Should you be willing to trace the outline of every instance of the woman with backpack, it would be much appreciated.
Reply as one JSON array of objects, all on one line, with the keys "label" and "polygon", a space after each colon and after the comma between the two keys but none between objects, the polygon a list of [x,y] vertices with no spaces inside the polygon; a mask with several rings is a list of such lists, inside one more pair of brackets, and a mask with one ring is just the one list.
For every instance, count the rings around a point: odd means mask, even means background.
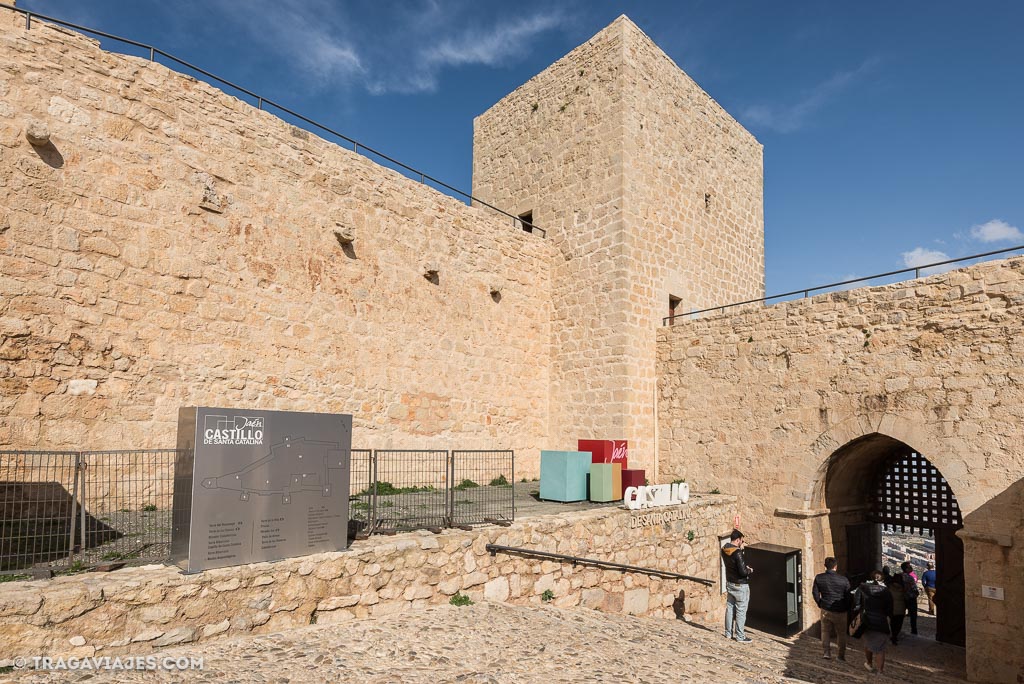
[{"label": "woman with backpack", "polygon": [[892,614],[893,602],[892,595],[884,583],[882,572],[875,570],[870,573],[869,580],[860,585],[855,595],[855,603],[859,611],[860,625],[858,631],[864,639],[865,649],[865,667],[871,671],[884,672],[885,654],[890,635],[889,619]]}]

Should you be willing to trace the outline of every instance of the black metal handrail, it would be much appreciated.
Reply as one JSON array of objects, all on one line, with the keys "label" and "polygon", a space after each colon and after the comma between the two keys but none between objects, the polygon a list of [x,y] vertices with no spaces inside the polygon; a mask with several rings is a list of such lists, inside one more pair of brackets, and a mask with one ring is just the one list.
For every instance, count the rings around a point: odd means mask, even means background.
[{"label": "black metal handrail", "polygon": [[793,291],[776,295],[697,310],[662,318],[663,325],[671,325],[674,319],[697,315],[712,311],[720,311],[724,312],[727,308],[765,302],[775,299],[799,294],[803,294],[805,298],[812,292],[850,284],[868,281],[879,278],[911,272],[915,273],[915,279],[919,277],[922,270],[944,265],[995,255],[1016,251],[1024,250],[1024,244],[1013,247],[977,254],[884,273],[876,274],[855,279]]},{"label": "black metal handrail", "polygon": [[501,552],[569,562],[574,565],[586,565],[600,568],[617,570],[625,572],[635,572],[668,579],[678,579],[696,582],[708,586],[712,586],[716,583],[711,580],[657,569],[616,563],[597,559],[591,559],[523,548],[492,544],[487,544],[484,549],[489,552],[491,556],[495,556],[497,552]]},{"label": "black metal handrail", "polygon": [[412,179],[424,184],[428,181],[470,201],[499,213],[513,220],[513,226],[530,229],[526,232],[539,232],[541,237],[546,237],[546,230],[505,211],[410,166],[373,148],[363,144],[333,129],[245,88],[209,72],[156,47],[126,38],[6,4],[0,2],[0,8],[11,10],[24,15],[26,19],[26,28],[31,29],[32,18],[37,18],[72,29],[148,50],[150,61],[156,61],[157,54],[223,85],[230,87],[255,99],[259,110],[264,110],[264,105],[268,105],[297,119],[313,127],[336,137],[352,145],[354,152],[367,156],[371,155],[395,165],[412,174]]}]

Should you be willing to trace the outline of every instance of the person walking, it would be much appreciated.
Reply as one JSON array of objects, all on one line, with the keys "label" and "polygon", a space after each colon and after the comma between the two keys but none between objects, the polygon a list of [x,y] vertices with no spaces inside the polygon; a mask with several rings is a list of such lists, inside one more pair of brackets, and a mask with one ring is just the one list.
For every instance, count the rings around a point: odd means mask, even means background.
[{"label": "person walking", "polygon": [[860,614],[861,626],[863,630],[865,661],[865,668],[873,672],[884,673],[885,654],[890,634],[889,618],[891,617],[893,608],[893,597],[891,591],[884,585],[882,572],[875,570],[869,576],[869,580],[860,585],[856,593],[855,605]]},{"label": "person walking", "polygon": [[910,621],[911,635],[918,635],[917,621],[918,615],[918,600],[919,594],[918,581],[911,562],[907,561],[901,564],[903,586],[906,611]]},{"label": "person walking", "polygon": [[838,649],[837,659],[844,662],[847,643],[847,613],[849,606],[850,583],[848,579],[837,572],[837,560],[833,557],[828,557],[824,560],[825,572],[816,575],[813,582],[812,595],[815,602],[821,610],[821,637],[824,659],[831,659],[831,630],[835,630]]},{"label": "person walking", "polygon": [[890,592],[892,597],[891,624],[891,640],[894,645],[897,645],[906,615],[906,604],[902,573],[896,573],[889,576],[887,587]]},{"label": "person walking", "polygon": [[725,629],[724,636],[740,643],[748,643],[752,641],[746,634],[744,630],[750,595],[749,578],[754,570],[745,563],[743,551],[745,545],[744,534],[735,528],[730,535],[730,542],[724,545],[721,552],[725,567],[727,599],[725,615]]},{"label": "person walking", "polygon": [[927,598],[928,606],[928,612],[931,616],[935,614],[935,598],[937,585],[936,580],[937,579],[934,562],[929,561],[927,564],[927,570],[922,574],[921,581]]}]

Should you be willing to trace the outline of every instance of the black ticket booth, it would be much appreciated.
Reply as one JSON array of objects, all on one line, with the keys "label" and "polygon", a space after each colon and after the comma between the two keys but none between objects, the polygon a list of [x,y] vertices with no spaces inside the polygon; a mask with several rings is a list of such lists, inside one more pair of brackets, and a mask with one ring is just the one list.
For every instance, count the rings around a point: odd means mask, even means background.
[{"label": "black ticket booth", "polygon": [[801,551],[795,548],[766,543],[746,545],[744,552],[746,563],[754,570],[749,579],[750,589],[750,599],[746,626],[781,637],[788,637],[800,632],[802,623],[802,578]]}]

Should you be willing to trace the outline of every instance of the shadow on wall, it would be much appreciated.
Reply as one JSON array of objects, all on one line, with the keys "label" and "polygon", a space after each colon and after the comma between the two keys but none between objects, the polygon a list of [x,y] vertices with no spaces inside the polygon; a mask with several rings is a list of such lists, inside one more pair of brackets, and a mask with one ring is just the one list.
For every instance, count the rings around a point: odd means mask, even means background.
[{"label": "shadow on wall", "polygon": [[66,558],[73,546],[81,542],[81,524],[85,526],[86,538],[89,546],[99,546],[124,535],[86,512],[84,518],[80,507],[76,505],[72,496],[59,482],[0,482],[0,570],[17,570]]},{"label": "shadow on wall", "polygon": [[[964,539],[967,648],[967,670],[972,681],[1011,682],[1024,682],[1024,617],[1019,598],[1024,590],[1024,479],[1020,479],[964,517],[964,529],[957,535]],[[1002,598],[987,598],[981,594],[985,586],[1002,590]],[[936,594],[937,611],[942,611],[941,598]]]}]

